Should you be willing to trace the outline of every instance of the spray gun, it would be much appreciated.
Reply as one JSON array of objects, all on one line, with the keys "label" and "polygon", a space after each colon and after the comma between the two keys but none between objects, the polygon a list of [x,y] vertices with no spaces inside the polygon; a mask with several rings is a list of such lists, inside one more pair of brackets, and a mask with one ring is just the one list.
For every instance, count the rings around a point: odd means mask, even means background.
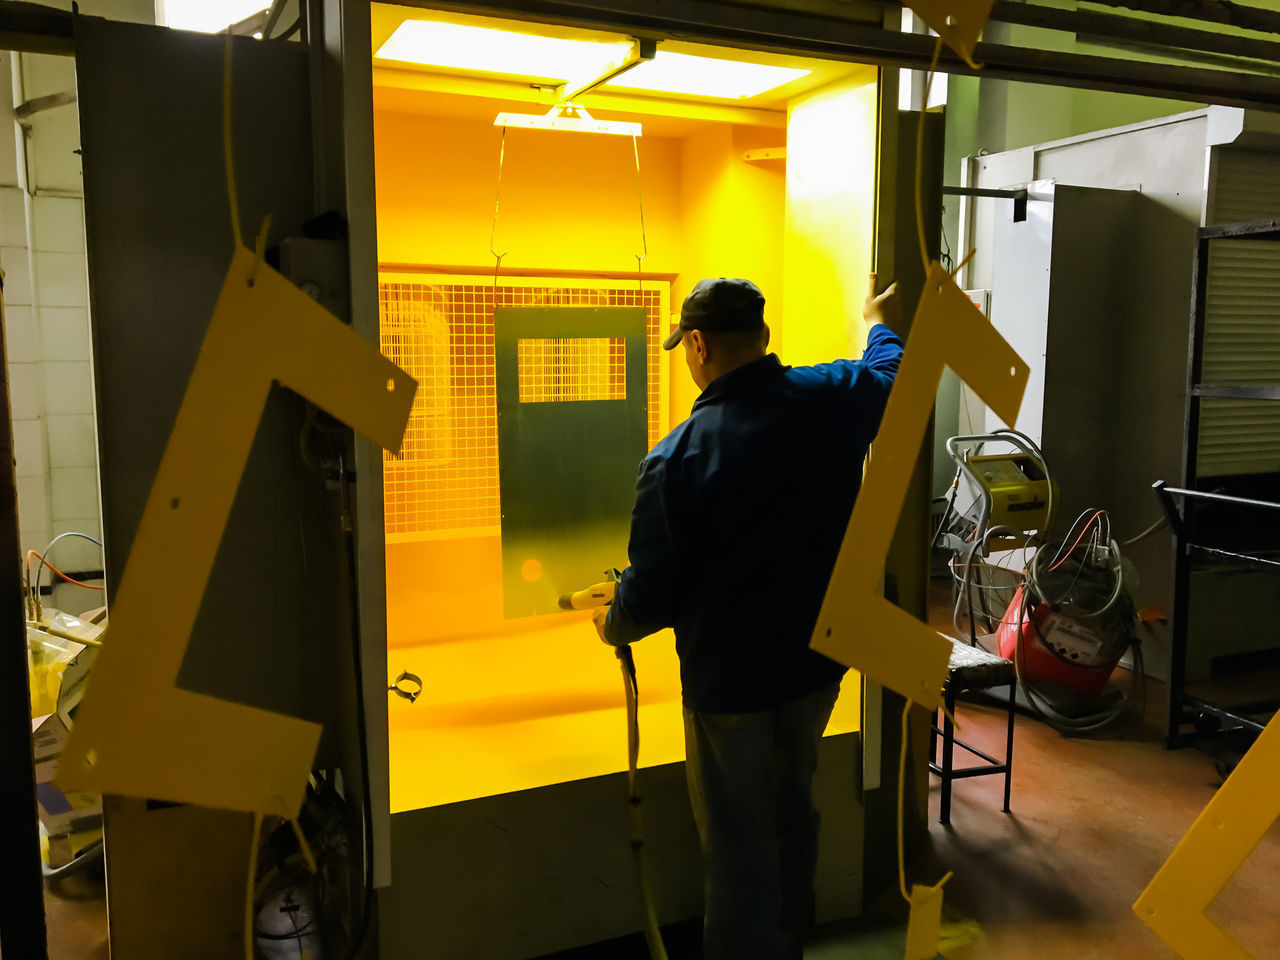
[{"label": "spray gun", "polygon": [[581,590],[560,596],[558,602],[561,609],[568,610],[584,610],[610,605],[614,598],[618,581],[621,575],[616,568],[606,572],[606,580]]},{"label": "spray gun", "polygon": [[[640,795],[637,779],[639,744],[638,705],[638,683],[633,655],[629,644],[618,644],[613,646],[623,674],[628,732],[628,783],[630,810],[631,843],[645,911],[644,933],[652,960],[668,960],[647,876],[643,854],[644,837]],[[606,580],[584,589],[559,596],[559,606],[565,610],[584,610],[608,606],[613,602],[621,573],[616,569],[606,571]]]}]

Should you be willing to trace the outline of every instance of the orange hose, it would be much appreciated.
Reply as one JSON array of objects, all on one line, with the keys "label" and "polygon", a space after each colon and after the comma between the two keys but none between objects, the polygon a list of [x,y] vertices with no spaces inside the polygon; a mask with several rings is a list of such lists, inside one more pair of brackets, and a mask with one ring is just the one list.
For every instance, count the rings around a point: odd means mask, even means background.
[{"label": "orange hose", "polygon": [[27,554],[27,565],[29,570],[30,559],[34,554],[52,573],[69,583],[88,589],[102,591],[106,590],[104,585],[93,585],[77,580],[62,572],[35,550],[29,550]]}]

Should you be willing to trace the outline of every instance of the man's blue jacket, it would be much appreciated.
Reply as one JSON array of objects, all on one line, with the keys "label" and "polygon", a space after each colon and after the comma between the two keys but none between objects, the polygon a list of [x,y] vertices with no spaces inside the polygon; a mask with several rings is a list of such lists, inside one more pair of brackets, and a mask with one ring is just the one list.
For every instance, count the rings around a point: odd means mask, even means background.
[{"label": "man's blue jacket", "polygon": [[864,357],[808,367],[786,367],[772,354],[716,378],[697,399],[690,417],[653,448],[640,467],[629,549],[630,566],[624,571],[604,629],[610,643],[625,644],[670,626],[675,630],[685,706],[701,713],[743,713],[767,709],[828,686],[843,676],[844,667],[809,649],[808,644],[860,484],[865,456],[878,428],[903,350],[902,341],[883,324],[871,328]]}]

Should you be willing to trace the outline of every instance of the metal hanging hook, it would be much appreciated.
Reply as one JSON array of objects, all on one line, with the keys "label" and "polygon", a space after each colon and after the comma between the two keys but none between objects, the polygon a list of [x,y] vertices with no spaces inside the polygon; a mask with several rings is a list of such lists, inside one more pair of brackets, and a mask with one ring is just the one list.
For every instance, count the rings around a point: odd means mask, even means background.
[{"label": "metal hanging hook", "polygon": [[[392,684],[388,686],[387,690],[408,701],[412,704],[423,692],[424,686],[420,677],[407,671],[402,671]],[[401,686],[402,683],[416,684],[416,690],[411,688],[407,689]]]},{"label": "metal hanging hook", "polygon": [[496,250],[496,231],[499,215],[505,156],[505,141],[507,130],[507,125],[503,124],[500,145],[497,181],[495,192],[495,199],[489,248],[490,252],[495,258],[493,289],[493,297],[495,310],[497,305],[497,281],[502,260],[507,255],[507,251],[500,253]]},{"label": "metal hanging hook", "polygon": [[632,134],[633,153],[635,165],[642,248],[641,252],[636,254],[637,266],[638,289],[642,299],[643,289],[643,264],[647,256],[647,238],[645,222],[640,160],[638,150],[638,137]]}]

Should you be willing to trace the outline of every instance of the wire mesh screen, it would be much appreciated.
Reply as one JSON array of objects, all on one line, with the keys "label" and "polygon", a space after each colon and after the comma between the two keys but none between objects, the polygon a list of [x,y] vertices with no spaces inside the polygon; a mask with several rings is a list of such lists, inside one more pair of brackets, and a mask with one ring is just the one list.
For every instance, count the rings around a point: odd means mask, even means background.
[{"label": "wire mesh screen", "polygon": [[625,340],[619,338],[541,338],[519,340],[517,349],[519,397],[520,403],[618,400],[626,398]]},{"label": "wire mesh screen", "polygon": [[[392,280],[384,275],[379,285],[382,352],[420,382],[400,454],[384,453],[384,509],[386,534],[404,537],[441,532],[498,528],[501,516],[499,485],[493,313],[496,306],[643,306],[646,316],[647,430],[650,447],[661,438],[660,369],[667,290],[653,282],[638,287],[574,280],[498,284],[435,278]],[[608,399],[626,397],[622,340],[588,338],[576,340],[521,341],[552,344],[605,344],[603,357],[593,356],[601,347],[565,346],[549,347],[537,356],[542,368],[542,383],[531,389],[549,394],[538,399]],[[562,372],[557,379],[553,369],[558,363]],[[593,390],[607,395],[579,395]],[[521,375],[522,400],[526,379]]]}]

